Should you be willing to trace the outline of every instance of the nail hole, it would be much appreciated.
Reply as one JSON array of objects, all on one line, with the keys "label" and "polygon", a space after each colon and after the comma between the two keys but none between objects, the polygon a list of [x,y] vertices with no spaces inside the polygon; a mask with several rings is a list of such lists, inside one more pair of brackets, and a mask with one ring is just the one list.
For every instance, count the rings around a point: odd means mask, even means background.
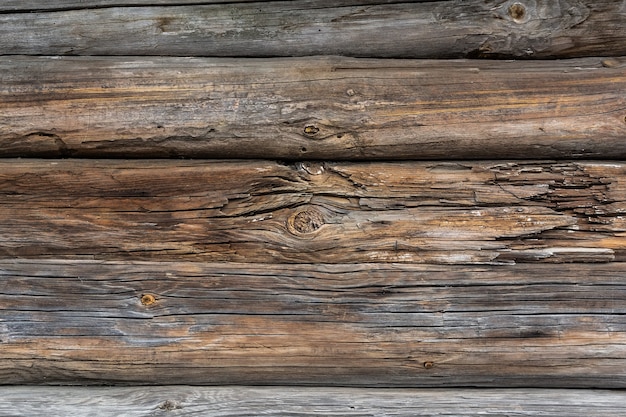
[{"label": "nail hole", "polygon": [[150,294],[145,294],[143,295],[142,295],[140,300],[142,305],[147,306],[154,304],[156,301],[156,297]]},{"label": "nail hole", "polygon": [[518,21],[524,18],[525,14],[525,8],[522,4],[518,3],[514,3],[509,7],[508,12],[511,18],[517,21]]},{"label": "nail hole", "polygon": [[338,134],[335,136],[339,139],[341,139],[343,136],[343,134]]},{"label": "nail hole", "polygon": [[303,153],[306,153],[307,152],[307,148],[305,147],[303,147],[299,150]]},{"label": "nail hole", "polygon": [[434,364],[432,361],[426,361],[426,363],[425,361],[423,365],[424,367],[424,368],[428,369],[433,368]]}]

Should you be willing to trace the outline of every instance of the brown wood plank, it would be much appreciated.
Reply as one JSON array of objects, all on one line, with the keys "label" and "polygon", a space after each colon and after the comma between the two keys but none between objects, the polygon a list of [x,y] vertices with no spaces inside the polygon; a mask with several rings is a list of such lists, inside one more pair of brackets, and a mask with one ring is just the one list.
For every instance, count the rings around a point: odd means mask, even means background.
[{"label": "brown wood plank", "polygon": [[360,264],[326,265],[208,264],[200,263],[1,260],[0,265],[0,379],[4,384],[35,383],[101,384],[106,383],[161,384],[258,384],[388,386],[583,387],[626,388],[626,264],[540,264],[497,266],[461,266]]},{"label": "brown wood plank", "polygon": [[268,161],[84,160],[20,160],[0,159],[0,256],[7,258],[84,257],[90,259],[137,259],[301,263],[404,262],[463,264],[530,262],[605,262],[626,260],[626,164],[609,162],[489,161],[476,162],[302,163],[286,164]]},{"label": "brown wood plank", "polygon": [[30,417],[38,415],[69,417],[91,415],[106,417],[190,416],[194,415],[222,417],[261,415],[266,416],[385,416],[390,415],[402,417],[431,416],[453,416],[476,417],[490,416],[543,417],[622,417],[626,396],[623,392],[595,390],[516,389],[498,390],[454,389],[381,389],[274,387],[253,388],[249,387],[201,387],[168,386],[164,387],[105,387],[0,387],[0,414],[16,417]]},{"label": "brown wood plank", "polygon": [[[6,13],[0,16],[0,54],[139,55],[212,56],[304,56],[322,54],[379,57],[425,58],[487,57],[564,57],[626,55],[626,12],[621,1],[609,0],[537,0],[408,2],[352,5],[350,1],[335,5],[328,0],[306,1],[165,6],[104,8],[32,13]],[[30,0],[25,7],[33,7]],[[110,1],[104,4],[120,4]]]},{"label": "brown wood plank", "polygon": [[276,59],[126,58],[104,57],[3,57],[0,61],[0,156],[150,157],[334,159],[626,158],[626,61],[622,58],[596,58],[540,62],[381,60],[324,57]]}]

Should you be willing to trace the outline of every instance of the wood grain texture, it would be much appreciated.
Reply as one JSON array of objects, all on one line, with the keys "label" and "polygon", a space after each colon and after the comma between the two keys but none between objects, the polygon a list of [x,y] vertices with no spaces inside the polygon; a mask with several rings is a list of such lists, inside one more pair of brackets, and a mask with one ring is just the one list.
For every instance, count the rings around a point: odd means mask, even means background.
[{"label": "wood grain texture", "polygon": [[241,3],[265,1],[263,0],[56,0],[53,2],[46,0],[4,0],[0,6],[0,12],[7,13],[15,12],[30,13],[40,11],[64,11],[94,9],[117,7],[151,6],[163,6],[200,5],[227,3]]},{"label": "wood grain texture", "polygon": [[0,156],[275,158],[286,159],[347,159],[626,158],[626,61],[622,58],[596,58],[540,62],[379,60],[330,57],[276,59],[126,58],[98,57],[3,57],[0,61]]},{"label": "wood grain texture", "polygon": [[138,259],[290,263],[415,262],[458,264],[490,264],[522,262],[605,262],[626,260],[626,165],[621,163],[581,162],[476,162],[304,163],[284,164],[270,161],[72,160],[4,160],[0,160],[0,254],[4,258],[81,257],[89,259]]},{"label": "wood grain texture", "polygon": [[[28,13],[39,11],[65,11],[120,7],[147,6],[175,6],[206,5],[228,3],[228,4],[249,3],[253,2],[258,3],[271,2],[268,0],[56,0],[52,2],[48,0],[3,0],[0,6],[0,13],[9,13],[13,12]],[[358,6],[397,3],[407,3],[432,2],[433,0],[332,0],[296,0],[299,6],[311,8],[330,7]],[[292,3],[294,0],[275,0],[271,3]],[[453,1],[451,0],[441,0],[444,1]]]},{"label": "wood grain texture", "polygon": [[220,264],[195,263],[2,260],[0,264],[0,379],[4,384],[35,383],[103,384],[108,383],[157,384],[256,384],[392,386],[579,387],[624,388],[626,384],[626,264],[515,265],[486,267],[385,264],[314,265]]},{"label": "wood grain texture", "polygon": [[0,16],[0,54],[89,55],[255,56],[304,56],[324,54],[352,56],[418,58],[499,57],[561,58],[587,56],[626,55],[626,9],[624,1],[606,0],[514,0],[415,2],[349,5],[324,1],[306,1],[137,7],[115,7],[32,13],[6,13]]},{"label": "wood grain texture", "polygon": [[42,415],[57,417],[94,416],[107,417],[198,416],[225,417],[258,415],[269,416],[395,416],[403,417],[448,416],[480,417],[484,416],[549,417],[623,417],[624,392],[593,390],[538,390],[526,389],[488,390],[456,389],[452,390],[316,388],[280,387],[262,388],[240,387],[202,387],[166,386],[149,388],[9,387],[0,388],[0,414],[15,417]]}]

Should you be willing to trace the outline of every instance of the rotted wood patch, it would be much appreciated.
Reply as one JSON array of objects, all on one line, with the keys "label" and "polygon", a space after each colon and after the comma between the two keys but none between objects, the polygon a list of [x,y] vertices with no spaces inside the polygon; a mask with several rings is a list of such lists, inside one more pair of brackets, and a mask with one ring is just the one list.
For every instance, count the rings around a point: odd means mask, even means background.
[{"label": "rotted wood patch", "polygon": [[378,386],[593,387],[626,388],[626,264],[540,264],[497,266],[451,266],[387,264],[295,265],[77,261],[73,260],[4,260],[0,262],[0,381],[6,384],[22,383],[245,384],[285,384]]},{"label": "rotted wood patch", "polygon": [[60,258],[172,260],[227,262],[332,263],[389,262],[461,264],[495,264],[525,262],[605,262],[626,260],[626,165],[621,163],[528,161],[343,163],[300,162],[289,164],[268,161],[76,160],[0,160],[0,256],[7,258]]},{"label": "rotted wood patch", "polygon": [[357,59],[333,57],[238,59],[95,57],[1,57],[0,67],[4,79],[0,87],[0,156],[89,157],[125,157],[259,158],[293,160],[320,160],[541,158],[626,159],[626,61],[622,58],[595,58],[555,61],[430,61]]},{"label": "rotted wood patch", "polygon": [[[72,1],[46,2],[10,0],[0,7],[0,54],[69,55],[143,55],[210,56],[306,56],[322,54],[367,57],[440,58],[478,57],[557,58],[588,56],[626,55],[625,12],[623,2],[612,0],[463,0],[418,2],[343,0],[282,1],[255,3],[236,1],[229,4],[212,4],[194,5],[198,0],[153,1],[141,0]],[[31,13],[15,13],[20,9]]]},{"label": "rotted wood patch", "polygon": [[427,389],[399,389],[271,387],[193,387],[175,386],[153,387],[45,387],[19,386],[0,388],[0,395],[5,400],[0,403],[0,413],[14,417],[30,417],[37,415],[76,417],[95,415],[102,417],[139,417],[199,415],[218,417],[229,417],[247,415],[261,415],[271,417],[294,415],[305,417],[362,415],[410,417],[443,415],[471,417],[499,417],[506,416],[529,417],[622,417],[625,394],[619,391],[597,390],[517,389]]}]

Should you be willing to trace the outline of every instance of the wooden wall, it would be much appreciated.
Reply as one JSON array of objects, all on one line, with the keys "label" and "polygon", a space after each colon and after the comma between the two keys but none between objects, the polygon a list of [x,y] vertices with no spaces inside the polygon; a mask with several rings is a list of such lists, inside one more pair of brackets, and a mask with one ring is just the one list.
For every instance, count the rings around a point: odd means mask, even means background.
[{"label": "wooden wall", "polygon": [[623,413],[626,386],[626,2],[605,0],[287,1],[6,0],[0,6],[0,378],[0,415],[85,415],[89,407],[99,415],[416,415],[617,416]]}]

